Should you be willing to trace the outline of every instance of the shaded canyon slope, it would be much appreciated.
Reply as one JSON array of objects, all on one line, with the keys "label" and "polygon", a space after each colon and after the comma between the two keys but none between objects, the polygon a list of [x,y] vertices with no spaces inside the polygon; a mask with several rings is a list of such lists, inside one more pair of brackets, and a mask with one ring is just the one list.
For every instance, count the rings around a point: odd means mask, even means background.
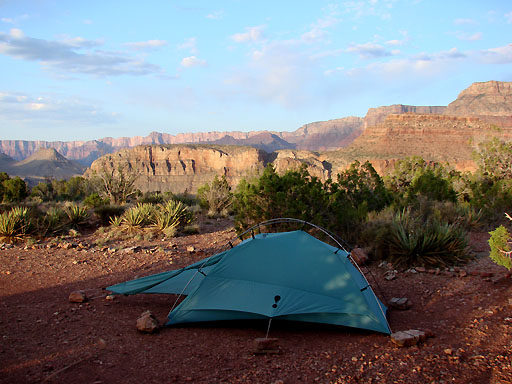
[{"label": "shaded canyon slope", "polygon": [[[232,185],[236,185],[242,178],[258,174],[269,162],[273,163],[279,173],[305,164],[311,174],[323,180],[334,176],[355,160],[372,162],[376,169],[382,173],[398,159],[414,155],[421,156],[429,161],[448,162],[460,170],[475,170],[472,154],[480,142],[496,137],[512,141],[512,83],[493,82],[477,83],[464,90],[454,102],[445,107],[419,107],[399,105],[370,109],[364,119],[348,118],[309,124],[292,133],[258,133],[268,144],[278,138],[294,144],[293,148],[279,150],[269,153],[268,148],[256,148],[251,146],[218,145],[145,145],[104,156],[93,163],[87,174],[120,166],[139,175],[136,186],[143,191],[158,190],[179,193],[186,191],[195,193],[199,186],[212,180],[215,175],[225,175]],[[344,148],[332,150],[328,142],[345,142],[351,134],[353,139],[352,143]],[[220,143],[235,144],[239,142],[224,135],[215,141]],[[240,140],[249,145],[251,139],[258,136],[246,134]],[[310,145],[309,140],[322,150],[317,151],[305,150]],[[322,139],[322,131],[331,134]],[[344,129],[347,135],[340,134]]]}]

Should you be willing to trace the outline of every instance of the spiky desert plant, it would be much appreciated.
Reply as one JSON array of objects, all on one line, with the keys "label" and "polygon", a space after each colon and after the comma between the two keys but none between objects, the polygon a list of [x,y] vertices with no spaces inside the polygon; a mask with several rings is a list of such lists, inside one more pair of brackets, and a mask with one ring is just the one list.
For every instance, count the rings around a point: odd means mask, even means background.
[{"label": "spiky desert plant", "polygon": [[154,215],[154,227],[165,235],[171,237],[176,234],[178,227],[190,224],[193,220],[193,215],[185,204],[180,201],[174,200],[170,200],[165,203],[158,206],[159,208]]},{"label": "spiky desert plant", "polygon": [[30,230],[32,226],[29,215],[29,210],[25,207],[13,207],[10,211],[2,213],[0,216],[0,240],[10,243],[23,239]]},{"label": "spiky desert plant", "polygon": [[134,233],[142,231],[142,229],[152,223],[153,216],[155,209],[152,204],[144,203],[140,203],[135,206],[127,210],[122,216],[121,228],[128,233]]},{"label": "spiky desert plant", "polygon": [[75,204],[68,204],[64,209],[64,213],[66,214],[68,221],[68,225],[72,227],[72,228],[76,228],[86,223],[89,218],[89,212],[87,207],[82,206]]},{"label": "spiky desert plant", "polygon": [[61,231],[65,227],[64,219],[66,215],[63,210],[58,207],[50,207],[45,213],[41,220],[39,225],[42,236],[46,236],[53,235]]},{"label": "spiky desert plant", "polygon": [[123,216],[112,216],[111,218],[110,216],[109,222],[112,227],[120,227],[122,223],[123,218],[121,217]]},{"label": "spiky desert plant", "polygon": [[467,232],[460,225],[456,224],[441,223],[437,220],[432,220],[425,222],[412,217],[408,212],[402,212],[396,216],[392,223],[389,237],[386,241],[387,249],[389,253],[389,260],[398,265],[407,266],[415,265],[432,266],[444,266],[462,263],[467,261],[470,257],[468,246]]}]

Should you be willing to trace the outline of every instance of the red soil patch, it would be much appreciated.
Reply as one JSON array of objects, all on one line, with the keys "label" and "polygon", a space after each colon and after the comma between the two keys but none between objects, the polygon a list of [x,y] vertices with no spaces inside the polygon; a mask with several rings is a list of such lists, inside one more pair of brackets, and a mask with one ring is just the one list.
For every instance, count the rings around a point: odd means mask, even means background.
[{"label": "red soil patch", "polygon": [[[506,270],[493,264],[486,256],[485,234],[474,234],[471,247],[481,256],[466,266],[469,276],[455,278],[449,271],[438,274],[400,272],[396,280],[388,281],[383,278],[386,269],[374,266],[370,269],[386,297],[408,297],[414,304],[408,311],[389,310],[389,321],[393,330],[430,329],[436,336],[417,346],[406,348],[395,347],[386,335],[343,328],[273,322],[269,336],[278,338],[282,351],[280,355],[253,355],[252,350],[253,340],[265,336],[267,323],[257,322],[165,328],[155,335],[139,334],[134,326],[138,315],[149,308],[163,323],[176,296],[164,295],[139,295],[105,300],[103,287],[140,276],[181,267],[219,251],[235,235],[226,221],[202,227],[202,234],[179,237],[168,241],[118,243],[113,254],[94,245],[95,234],[69,241],[82,242],[85,249],[47,248],[45,243],[26,250],[23,246],[0,250],[0,338],[0,381],[7,383],[39,382],[138,383],[192,382],[197,383],[353,383],[512,383],[512,279],[504,277]],[[83,304],[68,303],[69,292],[85,289],[91,300]],[[134,245],[143,246],[139,252],[120,250]],[[492,273],[492,277],[483,277],[476,272]],[[194,245],[195,252],[186,251],[189,245]]]}]

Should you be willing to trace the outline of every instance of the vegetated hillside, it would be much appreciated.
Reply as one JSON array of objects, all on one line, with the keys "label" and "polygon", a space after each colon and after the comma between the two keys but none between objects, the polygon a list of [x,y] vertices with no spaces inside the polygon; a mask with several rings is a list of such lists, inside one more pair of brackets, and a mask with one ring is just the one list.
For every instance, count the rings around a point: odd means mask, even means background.
[{"label": "vegetated hillside", "polygon": [[4,154],[0,159],[0,172],[6,172],[12,176],[19,176],[26,179],[31,185],[47,178],[60,179],[66,179],[74,176],[83,174],[84,170],[80,164],[69,160],[52,148],[41,148],[28,158],[22,161],[16,162]]}]

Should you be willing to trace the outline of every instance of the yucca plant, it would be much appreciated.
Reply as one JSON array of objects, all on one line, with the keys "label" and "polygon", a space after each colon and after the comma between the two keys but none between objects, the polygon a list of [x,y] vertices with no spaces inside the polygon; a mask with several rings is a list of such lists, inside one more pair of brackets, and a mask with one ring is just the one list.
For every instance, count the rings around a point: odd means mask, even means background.
[{"label": "yucca plant", "polygon": [[68,219],[68,223],[72,228],[76,228],[86,223],[89,218],[89,212],[87,207],[82,206],[75,204],[70,204],[64,208],[64,212]]},{"label": "yucca plant", "polygon": [[180,201],[174,200],[170,200],[163,204],[159,205],[159,210],[155,211],[153,219],[153,226],[165,235],[171,237],[176,234],[178,227],[187,225],[193,221],[193,215],[189,210],[187,206]]},{"label": "yucca plant", "polygon": [[413,217],[408,211],[403,211],[395,217],[392,223],[389,236],[385,242],[390,261],[398,265],[405,266],[444,266],[462,263],[468,260],[470,256],[468,245],[467,232],[458,224],[454,224],[442,223],[435,219],[424,222]]},{"label": "yucca plant", "polygon": [[42,218],[39,225],[41,233],[44,236],[53,235],[61,231],[65,227],[64,218],[66,215],[63,210],[57,207],[52,207],[47,210],[45,214]]},{"label": "yucca plant", "polygon": [[5,212],[0,215],[0,240],[10,243],[23,239],[32,228],[32,224],[30,220],[28,207],[14,207],[9,212]]},{"label": "yucca plant", "polygon": [[112,216],[111,218],[110,216],[109,222],[112,227],[116,227],[117,228],[121,226],[123,218],[121,217],[123,216]]},{"label": "yucca plant", "polygon": [[140,203],[135,206],[129,209],[124,213],[122,217],[121,228],[125,231],[129,233],[134,233],[139,232],[145,227],[151,224],[153,219],[153,215],[155,211],[153,205],[146,203]]}]

